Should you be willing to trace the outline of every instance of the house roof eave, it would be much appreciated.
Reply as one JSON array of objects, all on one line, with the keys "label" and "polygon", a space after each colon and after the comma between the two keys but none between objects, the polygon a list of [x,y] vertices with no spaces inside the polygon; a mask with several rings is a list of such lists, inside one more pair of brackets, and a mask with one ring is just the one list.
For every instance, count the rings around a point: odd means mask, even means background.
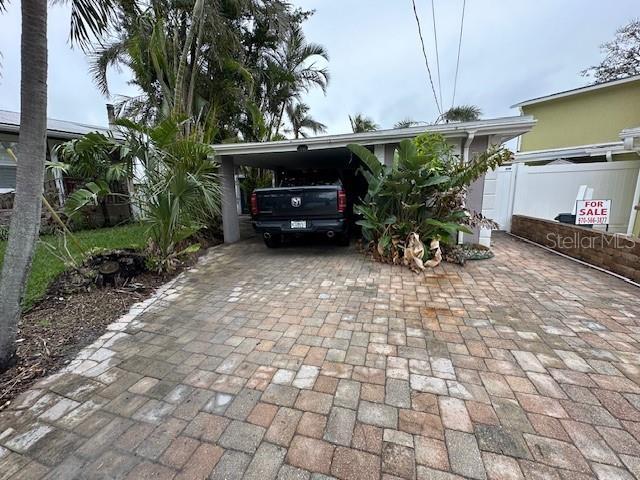
[{"label": "house roof eave", "polygon": [[538,161],[545,161],[566,158],[573,158],[588,157],[605,156],[609,153],[617,155],[635,152],[629,148],[621,141],[617,142],[611,142],[578,146],[548,149],[515,153],[513,163],[520,163]]},{"label": "house roof eave", "polygon": [[356,143],[364,145],[376,145],[397,143],[404,139],[412,138],[418,135],[428,132],[440,133],[448,138],[465,138],[472,132],[477,136],[500,136],[505,141],[527,132],[535,125],[536,121],[532,116],[517,116],[484,120],[436,125],[419,126],[400,129],[381,130],[372,132],[340,134],[270,142],[236,143],[219,144],[213,145],[217,156],[288,152],[296,151],[300,146],[312,150],[346,147],[349,143]]},{"label": "house roof eave", "polygon": [[620,79],[584,86],[551,94],[522,101],[511,106],[510,108],[520,108],[553,100],[588,92],[592,91],[624,84],[636,81],[640,81],[640,75],[636,75]]}]

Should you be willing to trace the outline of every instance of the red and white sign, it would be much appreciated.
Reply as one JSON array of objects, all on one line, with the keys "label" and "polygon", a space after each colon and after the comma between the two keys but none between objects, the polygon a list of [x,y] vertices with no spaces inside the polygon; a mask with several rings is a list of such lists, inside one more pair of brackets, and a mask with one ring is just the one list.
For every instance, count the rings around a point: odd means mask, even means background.
[{"label": "red and white sign", "polygon": [[576,207],[576,225],[608,225],[609,221],[611,206],[611,200],[578,200]]}]

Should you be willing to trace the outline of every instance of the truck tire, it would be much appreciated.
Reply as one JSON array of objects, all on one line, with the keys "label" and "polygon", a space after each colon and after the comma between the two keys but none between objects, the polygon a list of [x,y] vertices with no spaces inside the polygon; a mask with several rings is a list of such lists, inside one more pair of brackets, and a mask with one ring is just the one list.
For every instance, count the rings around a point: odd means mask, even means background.
[{"label": "truck tire", "polygon": [[337,237],[337,245],[345,247],[349,246],[350,242],[350,237],[348,233],[342,233],[344,234],[339,234]]}]

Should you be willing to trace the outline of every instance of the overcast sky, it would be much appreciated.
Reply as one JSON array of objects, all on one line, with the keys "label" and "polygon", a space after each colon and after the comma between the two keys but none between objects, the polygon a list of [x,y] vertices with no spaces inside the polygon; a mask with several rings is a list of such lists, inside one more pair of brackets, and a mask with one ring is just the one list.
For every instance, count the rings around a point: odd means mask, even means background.
[{"label": "overcast sky", "polygon": [[[456,104],[476,104],[482,109],[484,118],[519,114],[509,106],[521,100],[580,86],[590,82],[579,74],[580,70],[598,62],[601,56],[598,46],[613,37],[617,27],[640,15],[637,0],[467,0]],[[329,50],[331,81],[326,97],[320,92],[310,93],[304,101],[310,104],[313,116],[329,126],[329,134],[349,131],[348,114],[360,112],[367,114],[383,127],[389,128],[398,120],[409,117],[415,120],[433,121],[437,115],[434,99],[429,86],[410,0],[295,0],[295,4],[317,12],[303,27],[308,39],[324,45]],[[63,7],[52,6],[49,15],[49,92],[48,113],[49,117],[101,125],[106,125],[105,99],[95,88],[88,73],[86,57],[78,50],[72,50],[68,44],[69,10]],[[0,46],[2,66],[0,82],[0,109],[19,111],[19,79],[20,1],[12,0],[7,12],[0,13]],[[439,46],[443,104],[448,108],[451,104],[462,0],[435,0],[436,20]],[[430,0],[417,0],[432,72],[437,79]],[[135,94],[127,82],[127,73],[113,72],[111,91],[118,94]]]}]

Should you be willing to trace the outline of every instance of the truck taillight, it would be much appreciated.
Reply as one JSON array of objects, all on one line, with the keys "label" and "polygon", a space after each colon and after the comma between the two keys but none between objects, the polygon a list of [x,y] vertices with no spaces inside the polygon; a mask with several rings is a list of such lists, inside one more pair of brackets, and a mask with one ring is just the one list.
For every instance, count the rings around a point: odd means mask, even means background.
[{"label": "truck taillight", "polygon": [[339,190],[338,193],[337,208],[339,213],[343,213],[346,211],[347,203],[347,199],[346,194],[343,190]]},{"label": "truck taillight", "polygon": [[250,198],[251,210],[252,215],[257,215],[259,212],[257,197],[257,196],[256,192],[252,193]]}]

